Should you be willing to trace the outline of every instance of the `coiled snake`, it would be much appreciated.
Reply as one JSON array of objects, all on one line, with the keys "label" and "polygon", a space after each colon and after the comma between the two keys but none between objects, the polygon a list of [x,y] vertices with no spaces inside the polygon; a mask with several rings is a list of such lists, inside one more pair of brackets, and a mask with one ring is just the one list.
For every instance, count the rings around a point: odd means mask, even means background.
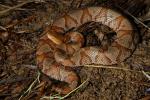
[{"label": "coiled snake", "polygon": [[[42,72],[47,75],[54,79],[68,83],[68,85],[66,86],[56,85],[52,87],[54,90],[60,93],[65,94],[69,92],[75,88],[78,84],[78,80],[79,80],[75,72],[63,66],[75,67],[78,66],[83,66],[86,64],[92,64],[111,65],[116,64],[123,61],[129,57],[133,52],[135,48],[138,41],[138,37],[136,32],[133,30],[135,30],[129,20],[121,14],[117,12],[107,8],[101,7],[89,7],[87,8],[80,9],[66,14],[58,19],[49,27],[47,29],[45,32],[46,34],[40,38],[40,40],[37,49],[37,63]],[[90,21],[97,22],[101,23],[109,27],[114,31],[116,32],[116,38],[111,44],[111,45],[104,49],[97,46],[93,46],[83,47],[84,42],[84,38],[82,34],[76,31],[72,32],[66,32],[72,28],[81,26],[81,25]]]}]

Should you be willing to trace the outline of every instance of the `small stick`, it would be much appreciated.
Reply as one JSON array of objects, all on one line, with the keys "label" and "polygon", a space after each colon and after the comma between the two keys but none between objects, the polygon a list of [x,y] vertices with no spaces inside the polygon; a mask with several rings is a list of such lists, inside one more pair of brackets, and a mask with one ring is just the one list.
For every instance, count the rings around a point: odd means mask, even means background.
[{"label": "small stick", "polygon": [[[9,6],[0,4],[0,6],[1,6],[8,9],[12,7]],[[17,8],[14,10],[26,10],[28,9]]]},{"label": "small stick", "polygon": [[20,7],[26,4],[34,1],[35,0],[28,0],[26,1],[21,3],[15,6],[14,6],[2,11],[0,11],[0,17],[11,11]]},{"label": "small stick", "polygon": [[86,67],[92,67],[99,68],[112,69],[120,70],[129,71],[133,72],[142,73],[142,71],[136,71],[124,68],[120,68],[115,66],[110,66],[98,65],[83,65]]},{"label": "small stick", "polygon": [[1,29],[5,31],[8,29],[4,28],[6,27],[0,26],[0,30]]},{"label": "small stick", "polygon": [[118,7],[123,11],[130,16],[138,23],[142,25],[149,30],[150,30],[150,28],[137,18],[132,15],[132,14],[125,10],[123,10],[120,6],[116,6]]},{"label": "small stick", "polygon": [[86,84],[89,80],[89,78],[87,78],[83,83],[73,90],[64,96],[59,96],[59,94],[58,94],[51,96],[45,96],[39,99],[46,99],[55,100],[53,99],[63,100],[69,96],[73,93],[78,90],[84,85],[85,85],[85,82]]}]

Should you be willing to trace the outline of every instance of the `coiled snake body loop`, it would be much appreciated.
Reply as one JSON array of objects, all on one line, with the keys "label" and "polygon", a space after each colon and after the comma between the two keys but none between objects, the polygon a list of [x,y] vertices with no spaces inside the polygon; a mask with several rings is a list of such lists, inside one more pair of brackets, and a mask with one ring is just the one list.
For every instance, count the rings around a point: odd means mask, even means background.
[{"label": "coiled snake body loop", "polygon": [[[134,31],[135,29],[126,17],[119,13],[110,9],[102,7],[87,7],[89,8],[80,9],[66,14],[62,17],[61,17],[52,24],[45,32],[46,33],[42,38],[41,36],[37,51],[37,63],[39,67],[42,71],[44,73],[52,78],[68,83],[68,86],[63,86],[55,85],[53,88],[54,90],[63,94],[65,94],[69,92],[75,88],[78,84],[78,78],[76,74],[71,70],[65,69],[64,65],[65,66],[83,66],[86,64],[92,64],[111,65],[116,64],[123,61],[129,57],[133,52],[135,48],[138,41],[138,37],[136,32]],[[110,46],[106,49],[105,49],[98,47],[93,46],[87,47],[82,47],[84,40],[83,36],[79,33],[75,32],[64,34],[65,32],[74,27],[78,27],[85,23],[90,22],[92,21],[97,22],[99,22],[109,27],[114,31],[116,32],[116,38]],[[69,41],[67,37],[74,43],[71,44],[65,42]],[[68,55],[65,54],[68,53]]]}]

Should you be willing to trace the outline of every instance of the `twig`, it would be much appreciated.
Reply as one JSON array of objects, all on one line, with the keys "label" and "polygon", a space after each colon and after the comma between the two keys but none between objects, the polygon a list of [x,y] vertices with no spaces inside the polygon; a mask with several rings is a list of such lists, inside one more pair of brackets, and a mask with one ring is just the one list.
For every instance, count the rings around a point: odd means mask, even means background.
[{"label": "twig", "polygon": [[150,80],[150,76],[146,73],[150,73],[148,72],[146,72],[142,70],[143,71],[138,71],[132,70],[125,68],[121,68],[114,66],[109,66],[95,65],[83,65],[86,67],[94,67],[99,68],[112,69],[121,70],[128,71],[132,72],[141,73],[147,77],[149,81]]},{"label": "twig", "polygon": [[[0,4],[1,7],[9,9],[10,8],[12,7],[9,6]],[[17,8],[15,9],[13,10],[26,10],[28,9]]]},{"label": "twig", "polygon": [[52,96],[45,96],[40,99],[44,99],[55,100],[55,99],[62,100],[66,98],[74,92],[78,90],[80,88],[87,82],[89,81],[89,78],[87,78],[83,83],[69,93],[64,96],[60,96],[59,94],[56,94]]},{"label": "twig", "polygon": [[33,87],[37,82],[40,83],[40,80],[39,79],[41,74],[39,73],[41,72],[36,73],[38,74],[36,79],[32,82],[27,90],[20,96],[19,100],[21,100],[21,98],[25,95],[30,93]]},{"label": "twig", "polygon": [[125,68],[121,68],[114,66],[110,66],[98,65],[83,65],[86,67],[94,67],[99,68],[112,69],[120,70],[129,71],[133,72],[142,73],[142,71],[136,71]]},{"label": "twig", "polygon": [[0,30],[1,29],[5,31],[8,29],[4,28],[6,27],[0,26]]},{"label": "twig", "polygon": [[120,7],[121,6],[115,5],[123,11],[130,16],[138,23],[142,25],[149,30],[150,30],[150,28],[145,24],[137,18],[135,17],[130,13],[126,10],[124,10]]},{"label": "twig", "polygon": [[150,77],[146,72],[142,71],[142,72],[150,81]]},{"label": "twig", "polygon": [[35,65],[29,65],[23,64],[20,66],[26,67],[32,69],[37,69],[37,66]]},{"label": "twig", "polygon": [[0,11],[0,17],[3,16],[9,12],[22,6],[28,3],[30,3],[34,1],[35,0],[28,0],[26,1],[21,3],[15,6],[14,6],[2,11]]}]

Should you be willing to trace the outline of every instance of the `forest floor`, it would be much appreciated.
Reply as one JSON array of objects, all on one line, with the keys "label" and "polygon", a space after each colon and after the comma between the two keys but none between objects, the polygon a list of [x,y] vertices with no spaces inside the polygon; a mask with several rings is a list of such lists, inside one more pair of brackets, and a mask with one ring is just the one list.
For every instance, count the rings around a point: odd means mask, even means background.
[{"label": "forest floor", "polygon": [[[77,68],[76,71],[79,76],[81,80],[82,86],[74,92],[66,96],[65,100],[138,100],[145,97],[146,98],[141,100],[150,100],[150,36],[150,2],[142,0],[78,0],[17,0],[1,0],[0,3],[0,100],[37,100],[47,98],[47,97],[53,99],[55,93],[51,91],[52,80],[49,82],[47,78],[43,74],[39,72],[36,63],[36,48],[38,44],[39,39],[43,34],[43,32],[48,25],[52,23],[57,16],[57,18],[65,13],[74,9],[91,6],[106,6],[112,9],[118,10],[125,14],[134,22],[136,27],[137,27],[140,38],[140,42],[138,43],[135,51],[131,57],[124,62],[115,66],[107,67],[103,66],[99,68],[88,66]],[[58,98],[61,99],[61,97]]]}]

